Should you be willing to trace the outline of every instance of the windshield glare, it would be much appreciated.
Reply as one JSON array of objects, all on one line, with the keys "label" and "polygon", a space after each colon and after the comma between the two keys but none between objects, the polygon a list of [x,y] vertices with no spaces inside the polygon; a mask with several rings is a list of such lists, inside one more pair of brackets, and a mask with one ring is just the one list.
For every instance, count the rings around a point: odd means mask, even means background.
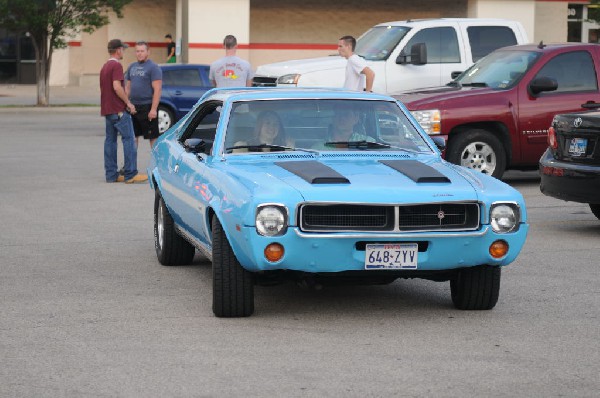
[{"label": "windshield glare", "polygon": [[529,51],[496,51],[483,58],[468,69],[455,80],[463,86],[484,86],[496,89],[508,89],[514,86],[538,59],[541,53]]},{"label": "windshield glare", "polygon": [[363,100],[303,99],[283,100],[279,99],[236,102],[232,106],[227,127],[224,145],[224,153],[275,152],[298,150],[317,151],[406,151],[431,153],[432,150],[416,128],[411,123],[396,102],[388,101]]},{"label": "windshield glare", "polygon": [[357,39],[355,53],[367,60],[386,60],[397,45],[410,29],[409,27],[391,26],[375,26]]}]

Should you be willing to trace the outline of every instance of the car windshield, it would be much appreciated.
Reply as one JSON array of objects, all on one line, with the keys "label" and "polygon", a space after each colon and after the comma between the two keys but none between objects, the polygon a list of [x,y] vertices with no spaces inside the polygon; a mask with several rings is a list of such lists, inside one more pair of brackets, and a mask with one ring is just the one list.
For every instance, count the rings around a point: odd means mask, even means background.
[{"label": "car windshield", "polygon": [[501,90],[513,87],[540,57],[541,53],[530,51],[496,51],[483,58],[468,69],[449,85],[471,86],[478,87],[488,87]]},{"label": "car windshield", "polygon": [[410,29],[409,27],[393,26],[377,26],[372,28],[357,39],[355,53],[367,60],[372,60],[376,61],[381,60],[386,60],[397,45]]},{"label": "car windshield", "polygon": [[432,152],[430,147],[396,102],[367,100],[311,99],[268,100],[236,102],[232,106],[225,138],[225,153],[300,151],[318,152],[316,151],[387,151]]}]

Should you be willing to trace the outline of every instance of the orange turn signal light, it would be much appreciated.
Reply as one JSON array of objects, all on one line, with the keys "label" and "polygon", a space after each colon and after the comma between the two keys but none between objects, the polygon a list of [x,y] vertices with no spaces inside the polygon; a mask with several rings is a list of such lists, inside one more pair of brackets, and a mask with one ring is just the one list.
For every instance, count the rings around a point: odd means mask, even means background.
[{"label": "orange turn signal light", "polygon": [[492,257],[498,259],[504,257],[507,253],[509,248],[508,243],[502,240],[497,240],[492,243],[489,248],[489,252]]},{"label": "orange turn signal light", "polygon": [[276,262],[283,258],[284,254],[284,249],[282,245],[278,243],[270,243],[264,250],[264,255],[266,259],[270,262]]}]

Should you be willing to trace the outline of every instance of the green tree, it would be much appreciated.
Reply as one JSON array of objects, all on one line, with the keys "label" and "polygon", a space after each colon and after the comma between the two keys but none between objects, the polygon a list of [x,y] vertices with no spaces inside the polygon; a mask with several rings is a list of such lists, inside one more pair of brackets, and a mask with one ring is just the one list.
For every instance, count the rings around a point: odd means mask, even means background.
[{"label": "green tree", "polygon": [[49,106],[49,73],[51,65],[53,50],[67,47],[67,38],[72,37],[81,32],[91,33],[97,29],[109,23],[109,12],[113,12],[121,19],[123,7],[133,0],[0,0],[0,26],[16,32],[28,32],[32,40],[36,57],[37,106]]},{"label": "green tree", "polygon": [[588,20],[590,20],[599,23],[600,21],[600,0],[591,0],[589,5],[588,6]]}]

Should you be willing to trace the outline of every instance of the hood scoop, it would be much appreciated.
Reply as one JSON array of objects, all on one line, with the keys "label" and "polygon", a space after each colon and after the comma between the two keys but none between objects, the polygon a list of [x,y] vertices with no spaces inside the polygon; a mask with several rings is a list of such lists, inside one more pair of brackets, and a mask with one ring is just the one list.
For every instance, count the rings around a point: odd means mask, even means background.
[{"label": "hood scoop", "polygon": [[285,162],[275,162],[276,165],[300,177],[311,184],[348,184],[350,183],[348,179],[331,168],[317,161],[289,161]]},{"label": "hood scoop", "polygon": [[379,162],[405,175],[417,183],[450,183],[450,180],[445,176],[432,167],[415,160],[382,160]]}]

